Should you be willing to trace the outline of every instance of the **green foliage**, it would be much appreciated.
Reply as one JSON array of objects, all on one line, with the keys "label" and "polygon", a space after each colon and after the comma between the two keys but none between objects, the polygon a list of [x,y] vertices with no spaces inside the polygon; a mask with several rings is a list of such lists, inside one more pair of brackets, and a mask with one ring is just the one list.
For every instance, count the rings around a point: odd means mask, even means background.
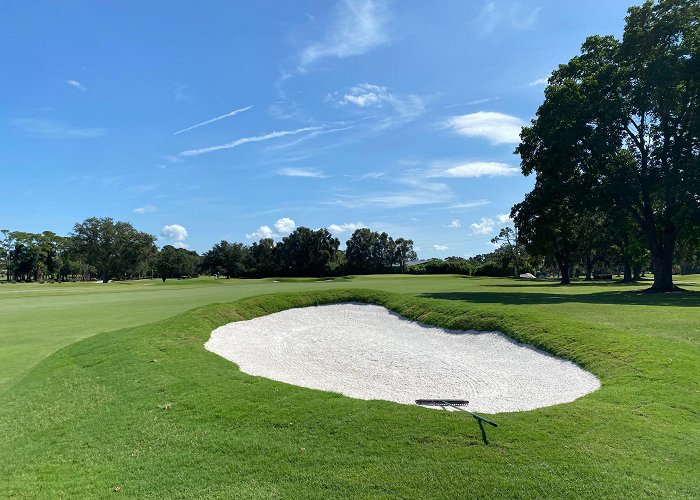
[{"label": "green foliage", "polygon": [[[521,155],[523,174],[537,173],[535,189],[512,210],[522,238],[533,252],[555,256],[565,278],[576,252],[581,251],[590,257],[592,241],[589,222],[600,212],[612,220],[624,220],[620,212],[633,221],[645,239],[655,272],[653,290],[672,291],[672,266],[676,245],[700,233],[700,127],[700,86],[698,66],[700,55],[700,3],[675,0],[661,0],[630,8],[622,42],[611,36],[593,36],[585,40],[580,54],[553,72],[535,121],[521,133],[522,142],[516,151]],[[623,249],[623,259],[630,260],[631,256]]]},{"label": "green foliage", "polygon": [[156,259],[155,266],[156,271],[164,283],[168,278],[193,277],[197,275],[200,264],[200,258],[196,252],[181,248],[176,248],[170,245],[166,245],[160,251]]},{"label": "green foliage", "polygon": [[99,277],[105,282],[112,278],[120,278],[125,277],[142,262],[152,257],[155,253],[155,238],[151,235],[137,231],[129,222],[115,222],[110,218],[97,218],[93,217],[75,225],[71,236],[75,251],[86,263],[96,269]]}]

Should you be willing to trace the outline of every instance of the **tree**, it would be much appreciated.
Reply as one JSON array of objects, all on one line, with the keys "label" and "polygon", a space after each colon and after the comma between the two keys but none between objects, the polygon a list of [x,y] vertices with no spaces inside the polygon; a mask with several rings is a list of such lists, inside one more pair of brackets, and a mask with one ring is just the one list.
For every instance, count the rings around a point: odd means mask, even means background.
[{"label": "tree", "polygon": [[394,263],[398,265],[401,273],[406,272],[406,264],[409,262],[417,259],[417,255],[413,248],[413,242],[411,239],[397,238],[394,243],[395,243]]},{"label": "tree", "polygon": [[674,252],[678,242],[697,234],[700,209],[700,84],[700,3],[677,0],[660,0],[629,8],[622,42],[612,37],[590,36],[583,45],[582,52],[552,74],[536,119],[521,135],[522,142],[517,151],[523,159],[523,173],[537,172],[539,184],[546,186],[558,183],[569,193],[589,193],[589,205],[608,213],[612,210],[625,210],[637,224],[645,238],[651,254],[654,276],[653,291],[673,291],[672,273]]},{"label": "tree", "polygon": [[324,228],[315,231],[305,227],[300,227],[284,238],[277,248],[282,272],[289,275],[312,276],[328,275],[340,244],[338,239],[334,237]]},{"label": "tree", "polygon": [[244,276],[248,270],[249,256],[249,251],[247,247],[241,243],[232,243],[222,240],[221,242],[214,245],[212,249],[203,255],[202,260],[201,267],[210,274],[223,274],[227,278]]},{"label": "tree", "polygon": [[143,257],[154,244],[155,240],[154,236],[137,231],[132,225],[126,222],[115,222],[110,218],[97,218],[93,217],[75,225],[71,237],[75,246],[77,253],[84,258],[87,264],[94,266],[103,282],[107,282],[112,277],[122,277],[137,265]]},{"label": "tree", "polygon": [[196,252],[181,248],[176,248],[171,245],[166,245],[160,251],[155,261],[156,271],[164,283],[167,278],[178,278],[184,276],[189,277],[196,276],[199,263],[199,257]]},{"label": "tree", "polygon": [[[397,250],[395,241],[385,232],[380,233],[371,231],[367,228],[361,228],[354,231],[350,238],[346,243],[346,256],[350,269],[358,273],[379,273],[389,271],[397,261]],[[407,252],[412,251],[412,241],[409,250],[408,240],[404,240],[403,247],[400,252]]]},{"label": "tree", "polygon": [[277,256],[276,251],[275,244],[272,238],[264,238],[258,242],[254,242],[250,248],[250,259],[253,275],[260,277],[271,276],[275,274],[278,270]]},{"label": "tree", "polygon": [[510,227],[505,227],[501,229],[496,237],[492,238],[491,243],[495,244],[504,243],[512,255],[512,259],[514,270],[514,277],[519,277],[519,270],[520,253],[517,242],[517,230]]}]

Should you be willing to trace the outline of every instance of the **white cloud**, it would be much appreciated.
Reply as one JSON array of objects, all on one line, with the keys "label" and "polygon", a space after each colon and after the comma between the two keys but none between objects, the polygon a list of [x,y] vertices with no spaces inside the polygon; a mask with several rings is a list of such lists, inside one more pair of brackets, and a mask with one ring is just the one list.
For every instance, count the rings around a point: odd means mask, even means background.
[{"label": "white cloud", "polygon": [[346,232],[351,233],[358,229],[362,228],[367,227],[364,223],[360,222],[354,223],[332,224],[328,226],[328,230],[334,234],[341,234]]},{"label": "white cloud", "polygon": [[469,137],[484,138],[489,140],[493,144],[517,144],[520,140],[519,135],[524,122],[518,118],[514,116],[496,112],[489,112],[482,111],[474,113],[451,117],[447,122],[447,127],[452,129],[456,133]]},{"label": "white cloud", "polygon": [[478,223],[472,223],[470,227],[473,235],[484,235],[493,233],[496,223],[495,219],[489,218],[481,218]]},{"label": "white cloud", "polygon": [[280,235],[286,235],[294,231],[296,227],[295,222],[291,218],[285,217],[277,220],[274,224],[275,228]]},{"label": "white cloud", "polygon": [[511,219],[509,214],[500,214],[496,216],[496,220],[501,224],[512,224],[513,220]]},{"label": "white cloud", "polygon": [[180,156],[196,156],[202,154],[220,150],[234,148],[247,143],[258,142],[301,133],[311,131],[319,130],[323,127],[305,127],[300,129],[281,131],[275,131],[264,135],[258,136],[240,138],[225,144],[217,145],[198,149],[188,150],[179,153]]},{"label": "white cloud", "polygon": [[474,25],[479,36],[484,36],[492,33],[499,29],[511,29],[521,31],[529,30],[535,27],[541,7],[538,7],[531,10],[526,10],[519,1],[505,2],[488,1],[484,6],[474,21]]},{"label": "white cloud", "polygon": [[70,79],[65,81],[66,84],[82,92],[84,92],[87,90],[85,86],[78,81]]},{"label": "white cloud", "polygon": [[492,202],[489,200],[473,200],[475,201],[470,201],[462,203],[451,205],[446,208],[451,209],[467,209],[474,208],[490,204]]},{"label": "white cloud", "polygon": [[277,175],[289,177],[295,177],[318,178],[325,178],[329,177],[321,171],[313,168],[291,168],[287,168],[279,169],[274,172]]},{"label": "white cloud", "polygon": [[445,251],[449,249],[450,248],[446,245],[439,244],[435,244],[431,247],[435,250],[438,251]]},{"label": "white cloud", "polygon": [[262,239],[269,238],[273,237],[273,231],[268,225],[264,225],[259,227],[256,231],[245,235],[247,239],[253,239],[251,238]]},{"label": "white cloud", "polygon": [[535,80],[528,83],[528,86],[532,87],[537,86],[542,86],[547,84],[548,82],[549,76],[541,78]]},{"label": "white cloud", "polygon": [[177,135],[191,130],[199,127],[213,123],[249,110],[254,106],[246,106],[246,107],[238,109],[205,121],[177,131],[172,135]]},{"label": "white cloud", "polygon": [[184,227],[179,224],[170,224],[163,227],[160,231],[160,236],[165,239],[176,242],[181,244],[179,248],[185,248],[184,242],[188,237],[187,231]]},{"label": "white cloud", "polygon": [[145,206],[133,209],[133,212],[139,214],[151,213],[157,211],[157,207],[151,204],[146,204]]},{"label": "white cloud", "polygon": [[21,129],[30,135],[54,139],[78,139],[97,138],[105,135],[107,129],[101,128],[76,128],[61,122],[45,119],[23,118],[9,120],[10,124]]},{"label": "white cloud", "polygon": [[453,219],[448,226],[450,228],[459,228],[461,227],[461,223],[459,219]]},{"label": "white cloud", "polygon": [[380,128],[386,128],[415,119],[426,111],[424,99],[420,96],[409,94],[396,94],[389,91],[388,87],[367,83],[361,83],[350,88],[336,103],[341,106],[351,105],[361,108],[388,108],[395,115],[386,117],[379,124]]},{"label": "white cloud", "polygon": [[296,226],[295,222],[291,218],[285,217],[277,220],[274,224],[274,230],[267,225],[260,226],[257,230],[251,233],[246,233],[245,235],[247,239],[279,238],[287,235],[295,230]]},{"label": "white cloud", "polygon": [[519,171],[517,168],[509,166],[508,164],[496,162],[470,162],[446,168],[436,169],[427,172],[427,177],[440,177],[463,178],[475,178],[485,176],[507,176],[516,175]]},{"label": "white cloud", "polygon": [[387,13],[386,2],[381,0],[343,0],[338,3],[335,15],[328,28],[323,39],[306,47],[301,53],[298,70],[304,72],[308,66],[317,61],[329,57],[342,58],[364,54],[370,50],[387,42],[388,38],[385,32],[385,26],[388,17]]}]

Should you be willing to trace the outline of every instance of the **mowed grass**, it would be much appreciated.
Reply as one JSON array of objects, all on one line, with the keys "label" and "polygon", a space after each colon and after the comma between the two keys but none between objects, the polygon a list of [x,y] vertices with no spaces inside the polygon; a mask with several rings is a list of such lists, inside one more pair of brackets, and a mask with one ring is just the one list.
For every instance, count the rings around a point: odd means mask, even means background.
[{"label": "mowed grass", "polygon": [[[39,287],[7,297],[2,292],[23,287],[0,287],[3,321],[1,343],[30,351],[30,366],[0,364],[0,375],[8,380],[0,401],[0,497],[102,497],[118,485],[125,496],[225,498],[434,497],[629,497],[699,497],[700,401],[700,286],[685,285],[696,293],[653,295],[635,293],[642,287],[613,284],[578,284],[564,289],[551,282],[528,283],[507,279],[474,279],[455,277],[371,277],[322,283],[222,280],[189,280],[181,282]],[[575,361],[600,377],[602,389],[575,402],[534,411],[497,415],[498,429],[488,428],[491,444],[483,446],[476,423],[468,416],[378,401],[362,401],[249,376],[201,347],[216,326],[293,307],[337,301],[362,301],[382,304],[409,318],[451,328],[496,329]],[[32,318],[54,328],[34,329]],[[228,301],[185,312],[196,305]],[[53,322],[41,317],[46,311],[53,315]],[[697,283],[697,277],[684,277],[686,283]],[[60,339],[51,339],[52,331],[60,331]]]}]

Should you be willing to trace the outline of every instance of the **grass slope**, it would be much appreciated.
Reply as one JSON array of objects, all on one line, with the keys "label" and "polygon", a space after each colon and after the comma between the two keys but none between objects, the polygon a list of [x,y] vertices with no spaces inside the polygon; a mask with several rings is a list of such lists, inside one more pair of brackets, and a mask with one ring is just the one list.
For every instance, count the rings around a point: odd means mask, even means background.
[{"label": "grass slope", "polygon": [[[143,497],[258,498],[397,497],[697,497],[700,493],[697,451],[700,447],[698,331],[691,329],[653,334],[655,324],[637,330],[637,313],[650,318],[667,306],[680,316],[680,324],[691,326],[698,319],[697,294],[657,298],[597,288],[563,289],[533,284],[523,294],[514,281],[480,281],[486,291],[480,295],[458,279],[442,280],[442,292],[429,280],[404,280],[402,288],[422,297],[367,290],[345,289],[249,297],[230,304],[211,305],[156,323],[100,334],[59,350],[0,396],[0,497],[100,497],[119,484],[125,494]],[[575,402],[534,411],[497,415],[499,429],[488,429],[492,444],[484,447],[471,417],[379,401],[367,402],[248,376],[226,361],[202,348],[212,329],[227,322],[246,319],[293,307],[341,301],[361,301],[382,304],[409,318],[450,328],[495,329],[576,361],[602,378],[602,389]],[[604,308],[617,305],[619,328],[607,325],[615,320]],[[377,288],[397,286],[395,282],[376,280]],[[586,322],[580,309],[595,317]]]}]

